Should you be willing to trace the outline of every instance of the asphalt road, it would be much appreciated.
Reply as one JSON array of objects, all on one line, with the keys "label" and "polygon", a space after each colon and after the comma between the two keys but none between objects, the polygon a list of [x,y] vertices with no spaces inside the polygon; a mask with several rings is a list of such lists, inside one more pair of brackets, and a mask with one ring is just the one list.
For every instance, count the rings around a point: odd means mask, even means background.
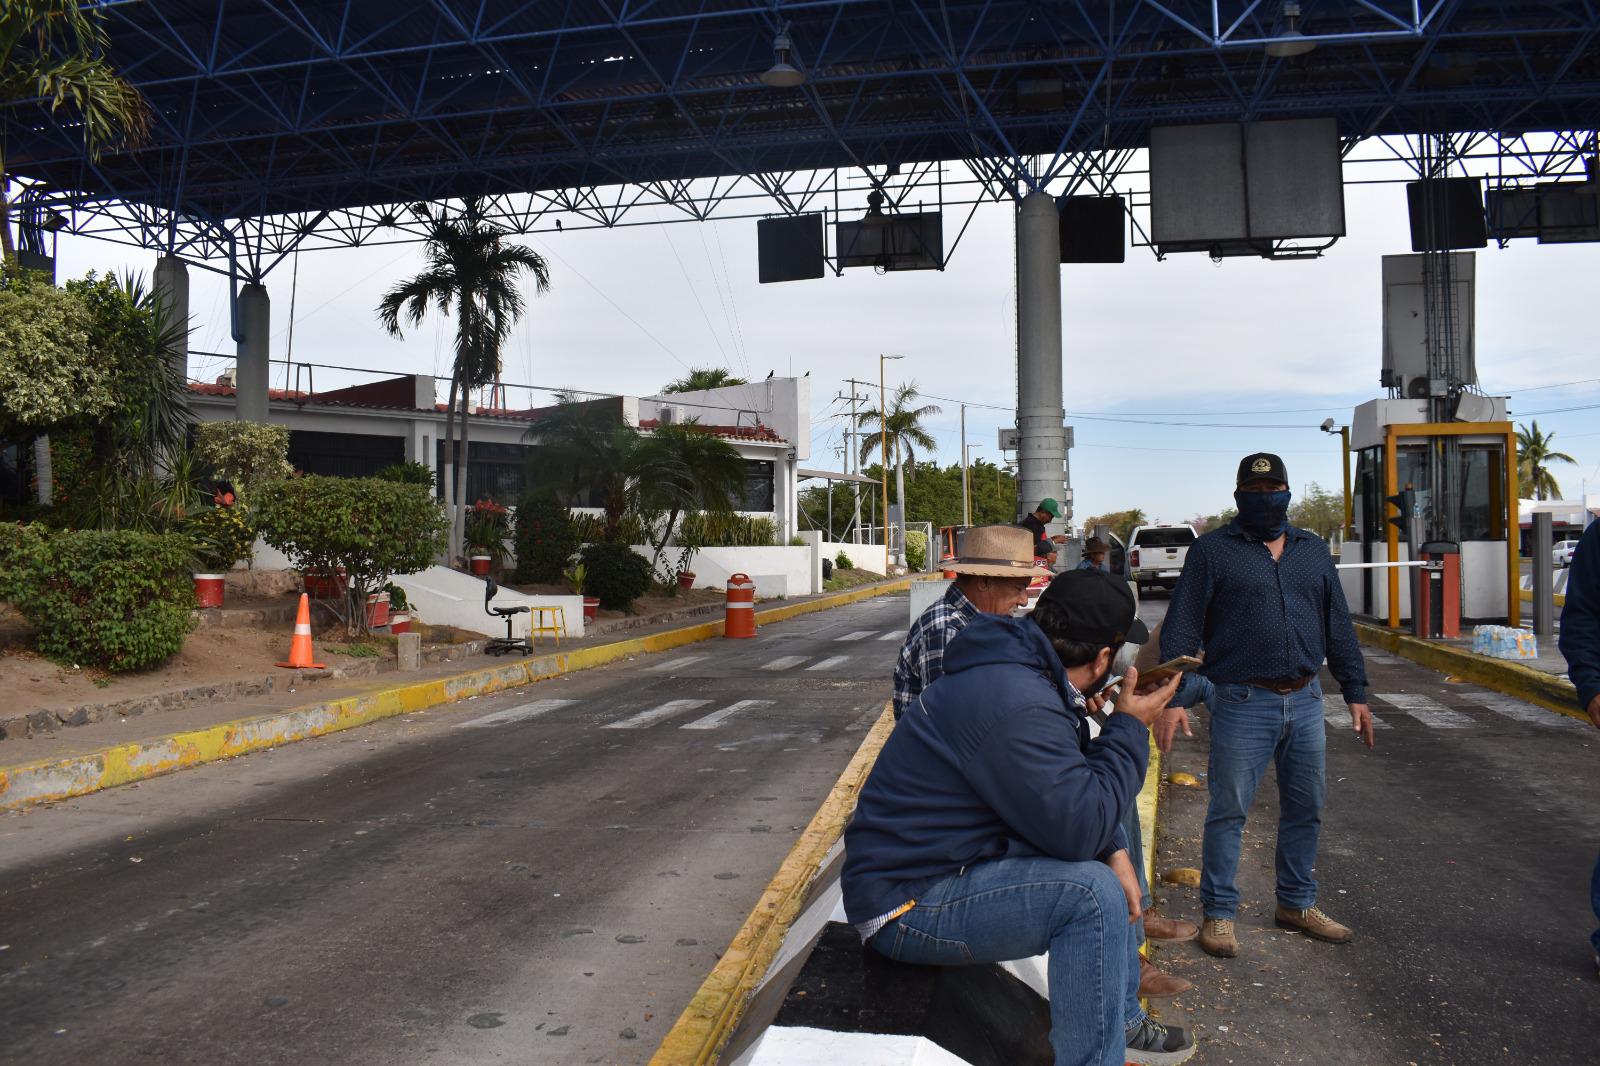
[{"label": "asphalt road", "polygon": [[[1274,929],[1272,918],[1276,782],[1270,770],[1251,811],[1241,868],[1240,958],[1214,961],[1192,944],[1161,948],[1157,963],[1196,982],[1196,989],[1162,1010],[1163,1017],[1195,1024],[1202,1047],[1198,1062],[1244,1066],[1424,1064],[1586,1064],[1600,1060],[1600,984],[1587,938],[1594,925],[1587,889],[1600,839],[1600,733],[1573,719],[1459,682],[1392,656],[1368,652],[1378,744],[1370,753],[1352,737],[1341,699],[1328,704],[1328,799],[1319,858],[1320,906],[1358,932],[1354,944],[1333,947]],[[1195,773],[1203,788],[1166,787],[1157,870],[1200,866],[1208,735],[1204,710],[1196,715],[1195,739],[1180,741],[1165,769]],[[1200,919],[1198,891],[1159,885],[1165,913]],[[1141,611],[1150,622],[1164,614],[1165,599],[1151,596]]]},{"label": "asphalt road", "polygon": [[0,818],[0,1061],[22,1063],[336,1063],[633,1063],[645,1061],[724,948],[881,710],[908,609],[905,596],[877,599],[765,627],[757,640],[713,641]]}]

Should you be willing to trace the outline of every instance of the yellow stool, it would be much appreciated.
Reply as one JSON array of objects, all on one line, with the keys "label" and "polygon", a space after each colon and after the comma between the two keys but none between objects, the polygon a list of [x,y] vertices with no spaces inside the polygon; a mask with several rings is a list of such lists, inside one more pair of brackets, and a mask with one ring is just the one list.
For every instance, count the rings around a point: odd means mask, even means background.
[{"label": "yellow stool", "polygon": [[553,634],[558,649],[561,637],[565,631],[564,607],[556,605],[533,605],[530,609],[530,636],[536,645],[541,634]]}]

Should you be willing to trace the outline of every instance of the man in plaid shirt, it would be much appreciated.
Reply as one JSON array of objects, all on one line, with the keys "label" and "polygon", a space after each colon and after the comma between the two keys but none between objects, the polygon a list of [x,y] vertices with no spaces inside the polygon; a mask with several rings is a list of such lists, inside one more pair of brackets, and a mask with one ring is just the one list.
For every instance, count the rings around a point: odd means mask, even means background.
[{"label": "man in plaid shirt", "polygon": [[943,655],[950,641],[979,613],[1006,614],[1027,603],[1027,587],[1034,576],[1032,538],[1026,529],[1017,526],[991,525],[968,529],[962,539],[962,555],[942,568],[958,575],[944,596],[923,612],[912,626],[897,659],[893,683],[893,707],[896,720],[942,672]]}]

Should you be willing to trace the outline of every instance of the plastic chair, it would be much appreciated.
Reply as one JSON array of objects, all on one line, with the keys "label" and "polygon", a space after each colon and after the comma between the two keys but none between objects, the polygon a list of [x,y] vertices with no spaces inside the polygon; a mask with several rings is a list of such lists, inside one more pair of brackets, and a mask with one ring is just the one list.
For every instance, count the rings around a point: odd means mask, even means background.
[{"label": "plastic chair", "polygon": [[491,607],[490,602],[498,592],[498,586],[492,577],[485,577],[485,613],[504,620],[506,627],[506,637],[491,637],[484,650],[488,654],[496,656],[516,652],[526,655],[532,655],[532,642],[526,637],[517,639],[512,636],[513,616],[530,612],[527,605],[520,605],[509,607]]}]

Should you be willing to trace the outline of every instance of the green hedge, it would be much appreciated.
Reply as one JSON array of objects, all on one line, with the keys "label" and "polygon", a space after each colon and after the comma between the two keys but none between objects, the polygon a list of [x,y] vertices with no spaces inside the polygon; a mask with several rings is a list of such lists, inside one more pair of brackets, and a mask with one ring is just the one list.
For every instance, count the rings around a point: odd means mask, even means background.
[{"label": "green hedge", "polygon": [[907,530],[904,535],[905,539],[905,551],[907,568],[912,571],[922,571],[927,559],[927,537],[923,532],[915,530]]},{"label": "green hedge", "polygon": [[192,542],[184,535],[88,530],[50,533],[9,532],[0,542],[0,591],[39,631],[38,648],[46,656],[65,663],[101,666],[116,672],[154,668],[178,652],[193,626]]},{"label": "green hedge", "polygon": [[514,545],[517,563],[515,578],[519,582],[556,583],[562,581],[572,556],[580,546],[577,530],[568,508],[549,493],[531,493],[524,496],[518,505],[515,517]]},{"label": "green hedge", "polygon": [[582,564],[586,567],[585,594],[599,598],[601,608],[628,611],[632,602],[648,590],[650,583],[650,563],[626,544],[602,542],[588,545],[581,553]]}]

